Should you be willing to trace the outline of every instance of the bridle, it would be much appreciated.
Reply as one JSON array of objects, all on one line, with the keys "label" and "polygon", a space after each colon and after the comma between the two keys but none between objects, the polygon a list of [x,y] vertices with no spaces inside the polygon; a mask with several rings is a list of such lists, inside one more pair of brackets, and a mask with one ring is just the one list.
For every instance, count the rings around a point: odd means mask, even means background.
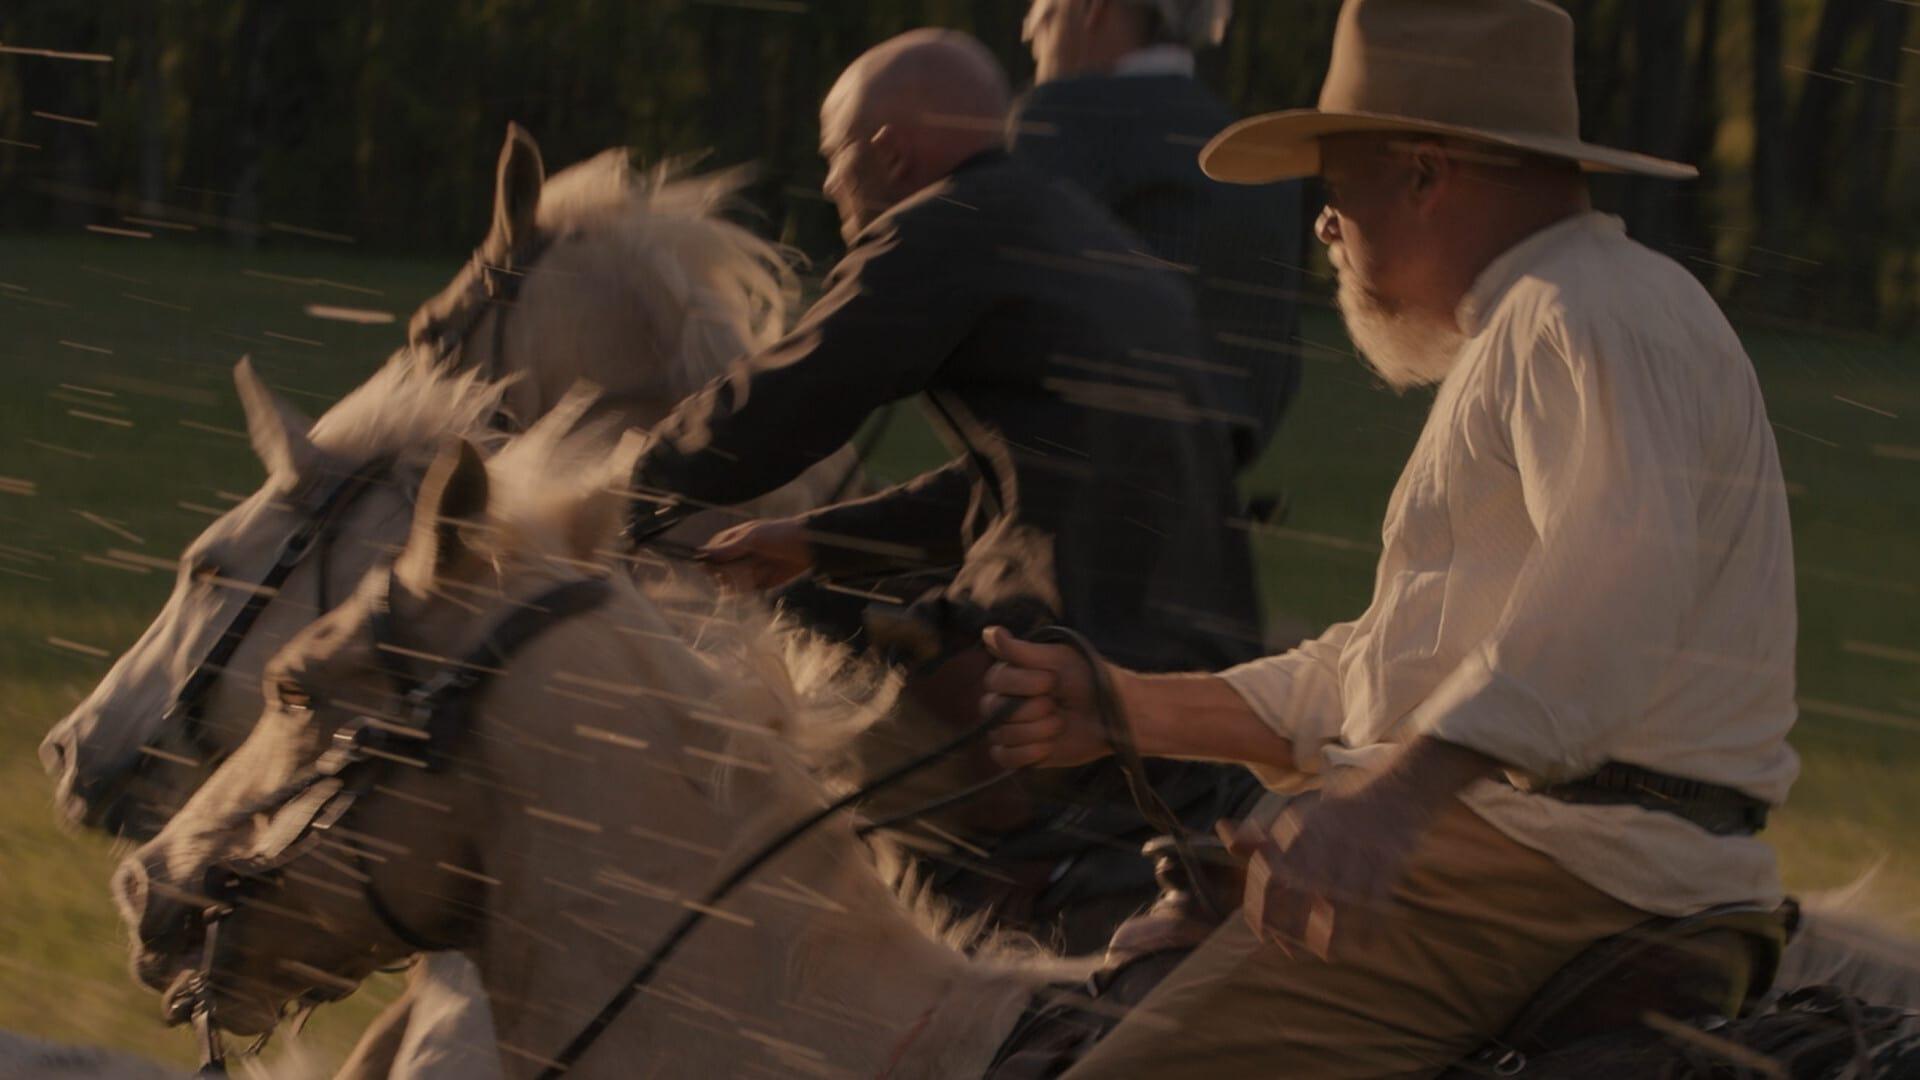
[{"label": "bridle", "polygon": [[[317,589],[318,611],[330,611],[326,556],[337,520],[393,462],[383,458],[368,464],[332,488],[309,518],[286,540],[271,567],[207,653],[185,679],[161,719],[162,732],[178,725],[211,763],[225,756],[204,725],[203,708],[207,695],[261,613],[299,564],[317,547],[323,551]],[[551,246],[551,238],[541,235],[517,259],[510,253],[504,264],[489,262],[477,249],[471,257],[477,285],[446,324],[437,328],[430,345],[441,362],[456,363],[465,343],[486,313],[495,310],[489,378],[497,378],[508,314],[536,260]],[[142,755],[134,770],[146,768],[152,755]]]},{"label": "bridle", "polygon": [[527,277],[540,257],[551,247],[552,238],[541,232],[518,255],[510,251],[502,263],[489,260],[482,249],[475,249],[469,260],[474,272],[474,283],[444,322],[432,327],[423,344],[431,348],[436,359],[450,366],[457,366],[465,349],[465,345],[487,313],[494,313],[491,334],[492,350],[484,376],[491,380],[501,379],[508,319]]},{"label": "bridle", "polygon": [[[206,652],[182,682],[160,719],[161,732],[179,728],[210,765],[224,756],[224,751],[207,729],[204,716],[204,702],[257,620],[293,572],[317,550],[316,602],[320,613],[331,609],[328,568],[336,526],[354,504],[392,464],[390,459],[380,458],[370,462],[329,488],[311,514],[283,541],[275,560]],[[132,768],[136,773],[147,767],[156,756],[143,754]]]},{"label": "bridle", "polygon": [[[394,572],[390,566],[381,579],[370,626],[376,649],[394,665],[387,670],[401,705],[398,722],[360,712],[335,728],[328,749],[291,780],[232,814],[228,820],[241,823],[258,815],[271,815],[262,843],[248,856],[222,861],[209,868],[202,890],[209,903],[199,915],[204,932],[201,963],[186,991],[193,996],[192,1020],[202,1048],[202,1076],[225,1076],[224,1054],[215,1023],[212,986],[221,923],[252,893],[278,883],[288,867],[325,844],[345,854],[369,909],[388,932],[414,952],[441,951],[460,944],[411,928],[381,894],[361,844],[331,842],[330,834],[348,817],[359,800],[395,766],[406,765],[436,772],[443,770],[467,730],[479,695],[519,650],[554,626],[603,606],[612,591],[603,578],[578,579],[557,585],[506,614],[464,658],[439,662],[428,674],[416,674],[397,644],[391,605]],[[340,995],[310,991],[301,1004],[318,1004]]]}]

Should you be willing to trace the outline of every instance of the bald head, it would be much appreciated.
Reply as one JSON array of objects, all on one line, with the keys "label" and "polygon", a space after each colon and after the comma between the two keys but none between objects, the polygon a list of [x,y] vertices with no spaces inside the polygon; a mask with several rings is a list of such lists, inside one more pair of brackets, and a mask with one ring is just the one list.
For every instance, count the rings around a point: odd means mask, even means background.
[{"label": "bald head", "polygon": [[829,164],[826,192],[840,210],[844,231],[850,239],[874,217],[920,189],[949,175],[968,157],[1001,144],[1011,97],[1007,77],[993,56],[975,38],[952,30],[925,29],[908,32],[874,47],[849,66],[826,97],[821,114],[821,151]]}]

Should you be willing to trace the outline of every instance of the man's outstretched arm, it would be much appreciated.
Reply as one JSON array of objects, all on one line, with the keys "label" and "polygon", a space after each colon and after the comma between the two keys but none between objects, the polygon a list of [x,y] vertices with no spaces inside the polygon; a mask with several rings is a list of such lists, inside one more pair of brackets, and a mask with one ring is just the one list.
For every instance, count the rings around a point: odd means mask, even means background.
[{"label": "man's outstretched arm", "polygon": [[[985,643],[999,661],[987,676],[983,713],[990,714],[1007,706],[1009,699],[1024,699],[991,735],[991,753],[1002,767],[1070,767],[1092,761],[1113,752],[1094,704],[1092,677],[1079,653],[1066,647],[1025,642],[998,627],[988,630]],[[1144,675],[1108,663],[1105,667],[1142,756],[1235,762],[1289,772],[1295,768],[1291,742],[1261,720],[1236,690],[1219,678],[1208,674]]]},{"label": "man's outstretched arm", "polygon": [[825,293],[786,337],[760,354],[745,358],[682,403],[657,426],[634,468],[633,486],[641,495],[679,496],[701,504],[729,505],[753,499],[786,483],[845,444],[874,409],[926,389],[977,319],[992,290],[982,287],[976,239],[949,219],[960,211],[921,206],[875,224],[833,271]]},{"label": "man's outstretched arm", "polygon": [[[1429,825],[1466,786],[1497,774],[1502,763],[1471,749],[1423,734],[1400,746],[1384,764],[1359,782],[1330,790],[1270,828],[1240,827],[1226,830],[1230,850],[1249,861],[1245,916],[1258,934],[1286,949],[1300,948],[1326,958],[1336,944],[1339,911],[1345,906],[1380,907],[1389,903],[1407,860]],[[1024,642],[998,627],[987,630],[986,645],[999,661],[987,676],[983,709],[989,714],[1019,702],[991,735],[991,753],[1003,767],[1063,767],[1086,763],[1113,752],[1094,704],[1092,675],[1077,652],[1063,647]],[[1108,664],[1106,670],[1142,755],[1230,761],[1271,772],[1291,772],[1297,765],[1294,743],[1258,713],[1229,681],[1212,675],[1142,675]]]}]

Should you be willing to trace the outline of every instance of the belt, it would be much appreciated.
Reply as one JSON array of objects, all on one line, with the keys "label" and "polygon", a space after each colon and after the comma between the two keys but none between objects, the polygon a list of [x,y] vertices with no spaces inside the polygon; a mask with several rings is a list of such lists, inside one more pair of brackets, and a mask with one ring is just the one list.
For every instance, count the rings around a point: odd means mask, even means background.
[{"label": "belt", "polygon": [[1611,762],[1586,777],[1528,791],[1565,802],[1586,805],[1633,805],[1678,816],[1713,834],[1732,836],[1756,834],[1766,826],[1769,810],[1768,803],[1731,787],[1671,775],[1640,766]]}]

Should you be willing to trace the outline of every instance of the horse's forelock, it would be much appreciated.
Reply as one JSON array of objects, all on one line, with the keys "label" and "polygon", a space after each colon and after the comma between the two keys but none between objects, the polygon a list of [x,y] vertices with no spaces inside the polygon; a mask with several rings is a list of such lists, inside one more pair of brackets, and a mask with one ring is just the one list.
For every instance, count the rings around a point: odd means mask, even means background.
[{"label": "horse's forelock", "polygon": [[430,456],[445,436],[454,435],[477,438],[489,435],[488,422],[500,405],[502,394],[511,381],[491,381],[475,370],[456,370],[437,362],[424,351],[406,346],[392,355],[384,366],[365,382],[345,396],[314,423],[308,437],[329,457],[348,462],[361,462],[387,456]]},{"label": "horse's forelock", "polygon": [[796,296],[795,254],[726,219],[725,212],[741,205],[740,197],[753,175],[743,166],[693,175],[691,159],[671,159],[644,173],[632,167],[626,150],[608,150],[551,176],[544,188],[537,221],[545,234],[572,242],[619,245],[621,261],[634,267],[637,276],[671,292],[682,333],[668,364],[672,395],[681,397],[718,375],[742,352],[770,344],[784,329],[788,310]]}]

